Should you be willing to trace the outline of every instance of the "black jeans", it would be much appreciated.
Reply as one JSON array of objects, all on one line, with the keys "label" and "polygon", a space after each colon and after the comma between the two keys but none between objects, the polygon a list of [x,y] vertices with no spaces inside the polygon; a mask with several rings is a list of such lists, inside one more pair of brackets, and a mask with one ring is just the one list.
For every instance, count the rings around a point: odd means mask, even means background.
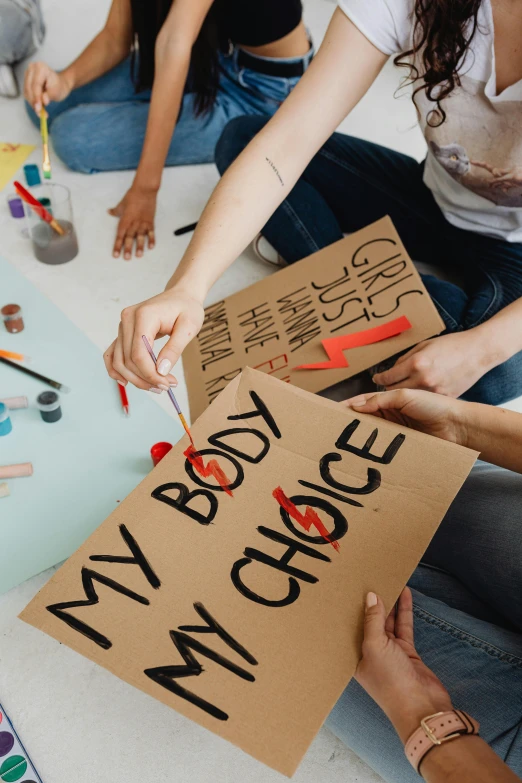
[{"label": "black jeans", "polygon": [[[461,284],[440,280],[431,275],[421,276],[450,333],[473,328],[522,296],[522,244],[506,242],[454,227],[446,220],[429,190],[422,181],[424,164],[408,156],[357,138],[335,133],[314,157],[289,195],[266,224],[262,233],[288,263],[297,261],[386,215],[390,216],[409,254],[414,260],[433,264],[459,278]],[[467,400],[498,405],[522,395],[522,351],[487,373],[462,396]],[[219,170],[222,174],[268,120],[261,117],[241,117],[230,121],[217,144],[215,158]]]}]

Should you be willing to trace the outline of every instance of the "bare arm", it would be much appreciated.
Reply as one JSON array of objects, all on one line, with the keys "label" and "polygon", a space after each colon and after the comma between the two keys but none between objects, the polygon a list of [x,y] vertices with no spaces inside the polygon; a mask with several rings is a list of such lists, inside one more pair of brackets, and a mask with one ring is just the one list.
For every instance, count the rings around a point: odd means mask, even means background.
[{"label": "bare arm", "polygon": [[60,101],[65,99],[72,90],[89,82],[108,72],[127,57],[130,51],[132,40],[132,24],[130,0],[113,0],[105,26],[72,64],[59,74],[43,62],[30,63],[26,73],[24,85],[24,96],[38,114],[42,105],[46,105],[51,101]]},{"label": "bare arm", "polygon": [[289,193],[311,159],[339,124],[365,94],[388,58],[375,48],[340,10],[336,10],[318,54],[298,85],[273,118],[230,167],[214,191],[202,215],[194,235],[178,268],[168,284],[168,288],[181,284],[203,300],[215,281],[246,247]]},{"label": "bare arm", "polygon": [[[388,58],[372,45],[340,10],[336,10],[318,54],[298,85],[273,118],[226,172],[211,197],[185,255],[163,294],[123,312],[119,336],[104,356],[110,376],[123,382],[130,381],[144,390],[162,383],[188,343],[200,328],[203,318],[202,304],[213,283],[238,256],[288,194],[310,160],[343,119],[365,94]],[[151,342],[158,336],[169,334],[170,339],[158,357],[161,374],[155,371],[141,339],[144,333]]]},{"label": "bare arm", "polygon": [[147,234],[150,248],[154,245],[153,225],[156,197],[160,187],[163,169],[181,105],[190,63],[192,48],[213,0],[174,0],[167,18],[157,37],[155,48],[155,73],[145,138],[140,160],[132,187],[117,207],[110,211],[120,219],[112,255],[118,257],[123,247],[125,258],[130,258],[134,241],[136,240],[137,256],[142,255]]}]

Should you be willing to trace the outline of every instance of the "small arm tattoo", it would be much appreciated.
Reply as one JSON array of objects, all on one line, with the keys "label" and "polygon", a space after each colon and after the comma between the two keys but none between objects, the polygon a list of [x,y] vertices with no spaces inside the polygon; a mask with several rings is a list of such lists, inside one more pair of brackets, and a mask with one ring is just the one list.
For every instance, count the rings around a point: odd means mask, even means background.
[{"label": "small arm tattoo", "polygon": [[279,180],[281,185],[284,186],[284,183],[282,178],[278,170],[274,164],[273,161],[266,157],[265,159],[273,170]]}]

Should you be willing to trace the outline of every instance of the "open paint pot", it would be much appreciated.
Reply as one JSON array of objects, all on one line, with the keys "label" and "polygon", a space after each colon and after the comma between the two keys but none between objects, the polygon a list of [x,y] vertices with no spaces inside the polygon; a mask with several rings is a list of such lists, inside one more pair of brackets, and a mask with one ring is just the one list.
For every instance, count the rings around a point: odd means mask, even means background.
[{"label": "open paint pot", "polygon": [[16,304],[6,304],[0,311],[3,318],[5,327],[8,332],[14,334],[23,331],[24,325],[21,307]]},{"label": "open paint pot", "polygon": [[46,183],[39,188],[40,203],[45,200],[46,208],[64,230],[64,235],[60,235],[47,223],[38,216],[29,206],[25,205],[26,215],[29,225],[29,233],[36,259],[46,264],[57,265],[66,263],[75,258],[79,251],[78,242],[74,226],[72,204],[69,189],[63,185]]},{"label": "open paint pot", "polygon": [[53,423],[59,421],[62,416],[62,412],[58,393],[53,391],[46,391],[37,396],[36,404],[40,412],[41,418],[48,423]]},{"label": "open paint pot", "polygon": [[150,451],[153,464],[155,467],[173,447],[171,443],[165,442],[158,442],[152,446]]}]

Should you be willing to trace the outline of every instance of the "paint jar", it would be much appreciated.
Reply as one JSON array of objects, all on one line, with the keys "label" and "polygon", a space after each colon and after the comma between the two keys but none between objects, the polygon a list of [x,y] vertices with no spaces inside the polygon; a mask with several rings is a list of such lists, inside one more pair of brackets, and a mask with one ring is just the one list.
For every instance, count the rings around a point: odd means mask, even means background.
[{"label": "paint jar", "polygon": [[41,184],[41,180],[38,166],[35,164],[26,164],[24,167],[24,173],[26,182],[29,187],[39,185]]},{"label": "paint jar", "polygon": [[9,434],[12,430],[12,425],[7,406],[3,403],[0,403],[0,437]]},{"label": "paint jar", "polygon": [[72,204],[69,189],[63,185],[46,183],[39,188],[40,199],[49,199],[51,207],[49,211],[65,232],[63,236],[59,234],[47,223],[40,218],[29,206],[25,204],[25,211],[29,226],[29,234],[32,241],[33,251],[36,259],[46,264],[55,265],[67,263],[76,257],[79,251],[78,242],[74,226]]},{"label": "paint jar", "polygon": [[58,393],[53,391],[46,391],[39,394],[36,400],[36,404],[40,412],[41,417],[45,422],[52,423],[59,421],[62,416],[62,411],[60,405],[60,401]]},{"label": "paint jar", "polygon": [[16,304],[8,304],[1,308],[0,312],[3,318],[5,327],[8,332],[14,334],[23,331],[24,325],[21,307]]},{"label": "paint jar", "polygon": [[159,463],[168,452],[173,448],[172,444],[165,442],[161,442],[154,444],[150,451],[153,464],[155,466]]}]

